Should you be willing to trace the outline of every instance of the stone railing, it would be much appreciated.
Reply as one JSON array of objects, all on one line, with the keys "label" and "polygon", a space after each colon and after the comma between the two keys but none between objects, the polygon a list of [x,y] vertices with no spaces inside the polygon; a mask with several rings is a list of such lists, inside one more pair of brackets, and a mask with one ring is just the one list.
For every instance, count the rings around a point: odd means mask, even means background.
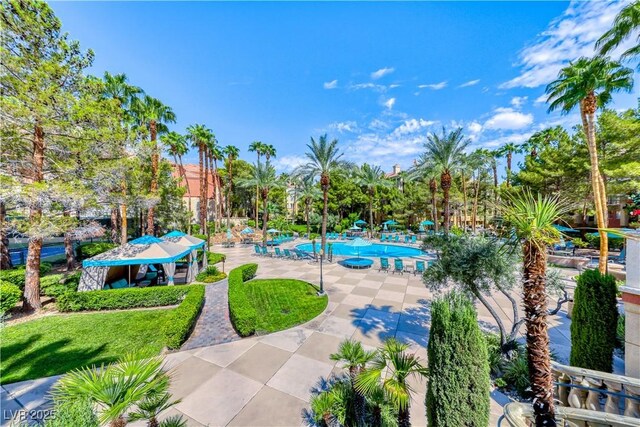
[{"label": "stone railing", "polygon": [[[640,418],[640,379],[628,377],[591,370],[562,365],[552,362],[552,369],[556,383],[556,398],[560,406],[583,409],[617,415],[623,415],[629,417]],[[603,403],[600,398],[603,394],[605,398]],[[636,421],[636,425],[640,425],[640,421]]]},{"label": "stone railing", "polygon": [[[640,424],[640,419],[636,418],[602,412],[598,412],[590,410],[565,407],[560,406],[556,408],[556,420],[561,422],[558,426],[582,427],[587,426],[591,427],[599,426],[622,427],[638,427]],[[531,405],[514,402],[505,405],[503,419],[512,427],[530,427],[534,425],[533,418],[533,409]],[[501,427],[502,421],[497,425]]]}]

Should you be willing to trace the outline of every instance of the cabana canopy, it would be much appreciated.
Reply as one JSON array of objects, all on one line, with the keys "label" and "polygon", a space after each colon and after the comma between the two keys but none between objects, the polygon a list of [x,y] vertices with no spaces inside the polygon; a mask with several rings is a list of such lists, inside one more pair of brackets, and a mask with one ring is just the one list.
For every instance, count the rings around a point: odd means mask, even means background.
[{"label": "cabana canopy", "polygon": [[276,234],[276,233],[280,233],[280,231],[274,228],[271,228],[267,230],[267,233]]},{"label": "cabana canopy", "polygon": [[429,220],[424,220],[426,221],[422,221],[421,224],[421,225],[425,226],[424,225],[428,226],[430,225],[434,225],[434,223],[433,222]]},{"label": "cabana canopy", "polygon": [[254,230],[249,227],[248,227],[244,229],[239,233],[244,234],[253,234],[254,232]]},{"label": "cabana canopy", "polygon": [[356,225],[354,225],[348,230],[361,230],[361,228]]},{"label": "cabana canopy", "polygon": [[357,225],[368,224],[363,220],[360,219],[356,221],[355,220],[354,225]]},{"label": "cabana canopy", "polygon": [[202,247],[205,245],[205,241],[196,237],[192,236],[176,230],[173,231],[162,236],[162,240],[180,245],[189,247],[192,249],[197,249]]}]

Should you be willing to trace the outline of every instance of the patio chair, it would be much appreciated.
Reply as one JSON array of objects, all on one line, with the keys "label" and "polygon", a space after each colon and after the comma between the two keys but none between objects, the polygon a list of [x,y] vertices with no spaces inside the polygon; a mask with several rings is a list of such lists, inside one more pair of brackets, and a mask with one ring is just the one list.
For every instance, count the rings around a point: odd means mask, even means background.
[{"label": "patio chair", "polygon": [[293,255],[289,249],[285,249],[283,250],[284,256],[285,258],[293,260],[296,260],[297,258],[294,254]]},{"label": "patio chair", "polygon": [[283,258],[285,256],[283,252],[281,251],[279,247],[275,247],[274,250],[275,254],[273,255],[278,258]]},{"label": "patio chair", "polygon": [[306,252],[304,252],[296,248],[297,249],[293,249],[294,252],[298,259],[304,259],[315,260],[316,258],[312,255]]},{"label": "patio chair", "polygon": [[348,233],[344,232],[342,234],[342,240],[346,240],[347,236],[347,234]]},{"label": "patio chair", "polygon": [[416,244],[417,242],[417,237],[416,235],[412,235],[411,238],[411,242],[412,244]]},{"label": "patio chair", "polygon": [[380,242],[385,242],[386,240],[386,235],[382,234],[380,237]]},{"label": "patio chair", "polygon": [[395,242],[399,242],[400,241],[400,237],[399,235],[395,235],[395,239],[394,240]]},{"label": "patio chair", "polygon": [[405,236],[404,237],[404,243],[409,243],[410,239],[411,238],[407,235]]},{"label": "patio chair", "polygon": [[380,258],[380,266],[379,271],[383,271],[388,272],[390,268],[388,258],[382,257],[384,258]]},{"label": "patio chair", "polygon": [[418,273],[422,275],[424,273],[425,269],[425,261],[420,260],[416,260],[415,266],[414,275],[417,275]]},{"label": "patio chair", "polygon": [[394,259],[394,268],[392,272],[395,274],[397,272],[399,272],[401,274],[405,273],[404,272],[404,267],[403,260],[399,258],[395,258],[397,259]]},{"label": "patio chair", "polygon": [[261,247],[261,252],[262,256],[266,256],[271,257],[273,256],[273,253],[269,252],[267,247],[266,246],[262,246],[264,247]]},{"label": "patio chair", "polygon": [[626,264],[626,248],[623,248],[619,254],[618,255],[610,256],[608,258],[608,262],[611,262],[619,264]]},{"label": "patio chair", "polygon": [[262,253],[259,245],[255,244],[257,245],[254,245],[255,255],[260,256],[262,255]]}]

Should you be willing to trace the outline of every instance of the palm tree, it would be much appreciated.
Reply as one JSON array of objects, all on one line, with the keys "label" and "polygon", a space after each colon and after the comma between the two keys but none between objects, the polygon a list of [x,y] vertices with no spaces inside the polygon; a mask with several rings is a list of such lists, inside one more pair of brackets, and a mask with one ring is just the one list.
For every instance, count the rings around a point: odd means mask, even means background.
[{"label": "palm tree", "polygon": [[408,345],[391,338],[377,351],[369,367],[360,374],[356,381],[356,388],[366,395],[372,393],[381,385],[389,400],[398,412],[398,426],[403,427],[410,427],[409,409],[413,390],[407,380],[411,377],[417,377],[426,376],[427,369],[420,363],[420,359],[413,354],[407,353]]},{"label": "palm tree", "polygon": [[552,225],[568,211],[566,203],[553,196],[535,196],[528,191],[516,196],[510,196],[505,207],[505,220],[515,228],[516,235],[522,244],[523,258],[523,302],[525,313],[526,337],[529,375],[533,397],[536,426],[555,426],[553,395],[553,382],[547,325],[546,321],[547,313],[546,272],[548,246],[559,240],[561,233]]},{"label": "palm tree", "polygon": [[[219,221],[217,196],[220,191],[217,178],[217,160],[219,160],[222,155],[219,148],[217,139],[214,133],[209,128],[205,133],[204,150],[204,158],[205,162],[204,167],[205,174],[204,183],[204,192],[206,200],[207,212],[207,218],[209,215],[208,208],[210,204],[209,191],[209,177],[211,177],[212,193],[212,197],[215,202],[215,219]],[[216,222],[214,220],[214,231],[218,230]]]},{"label": "palm tree", "polygon": [[180,402],[180,399],[171,402],[171,394],[165,389],[169,387],[163,387],[163,390],[155,390],[138,403],[135,411],[129,414],[129,421],[147,420],[147,427],[158,427],[161,425],[157,418],[158,418],[159,414]]},{"label": "palm tree", "polygon": [[[249,148],[249,152],[257,152],[257,162],[259,162],[261,155],[264,151],[267,145],[259,141],[255,141],[250,144]],[[255,225],[256,229],[259,225],[258,222],[259,200],[259,190],[256,186],[255,216]]]},{"label": "palm tree", "polygon": [[436,201],[437,193],[437,179],[441,174],[431,159],[426,153],[422,153],[414,163],[414,166],[408,176],[410,180],[422,179],[428,185],[431,197],[430,203],[431,205],[431,217],[434,224],[435,231],[438,232],[438,222],[437,200]]},{"label": "palm tree", "polygon": [[313,201],[318,199],[323,195],[312,177],[308,177],[301,180],[301,185],[299,191],[300,199],[304,202],[305,210],[305,219],[307,227],[307,238],[310,238],[310,212]]},{"label": "palm tree", "polygon": [[364,394],[356,388],[356,381],[359,375],[365,370],[366,366],[373,358],[376,353],[364,350],[360,342],[351,340],[345,340],[340,343],[337,353],[330,354],[330,359],[334,361],[342,362],[344,368],[348,370],[351,385],[355,394],[355,413],[356,419],[359,425],[365,425],[366,407],[366,403]]},{"label": "palm tree", "polygon": [[624,41],[633,35],[634,31],[638,33],[636,37],[638,43],[622,53],[621,60],[631,60],[636,57],[640,56],[640,1],[636,0],[623,8],[615,18],[612,28],[605,33],[596,43],[596,49],[599,49],[600,55],[607,55]]},{"label": "palm tree", "polygon": [[312,136],[311,143],[307,145],[309,151],[305,154],[309,161],[308,163],[300,167],[299,172],[306,176],[318,176],[320,179],[320,186],[323,193],[323,209],[321,231],[321,247],[323,252],[326,244],[326,235],[328,208],[328,192],[331,180],[331,175],[346,170],[352,169],[352,164],[341,159],[343,155],[337,147],[338,140],[334,139],[330,142],[328,142],[326,133],[316,141]]},{"label": "palm tree", "polygon": [[198,149],[199,159],[199,186],[200,190],[199,199],[199,216],[200,232],[206,235],[207,229],[207,195],[205,192],[205,183],[204,158],[206,150],[206,145],[209,140],[210,132],[204,125],[198,124],[187,126],[188,138],[192,143],[192,147]]},{"label": "palm tree", "polygon": [[[190,189],[186,175],[186,171],[183,165],[182,157],[188,153],[187,137],[174,131],[171,131],[160,137],[161,142],[165,145],[168,154],[172,156],[174,160],[174,164],[176,165],[180,179],[184,184],[190,201],[191,196]],[[189,226],[189,231],[191,226],[192,212],[191,204],[189,201],[188,208],[190,213]]]},{"label": "palm tree", "polygon": [[263,205],[263,222],[262,226],[263,238],[263,244],[266,244],[267,234],[268,210],[268,199],[270,190],[282,187],[282,184],[276,173],[275,168],[268,162],[259,162],[253,165],[250,178],[238,180],[239,185],[248,188],[258,187],[261,197]]},{"label": "palm tree", "polygon": [[373,237],[373,229],[374,225],[373,216],[373,204],[376,191],[377,188],[382,187],[388,188],[393,184],[385,178],[384,171],[379,166],[375,166],[365,163],[355,171],[355,180],[357,184],[366,188],[369,199],[369,225],[370,237]]},{"label": "palm tree", "polygon": [[238,158],[239,154],[239,149],[232,145],[224,147],[223,152],[227,157],[226,161],[227,169],[227,185],[226,206],[227,228],[230,228],[231,201],[233,190],[233,162]]},{"label": "palm tree", "polygon": [[264,154],[267,161],[270,161],[271,157],[276,157],[276,150],[274,146],[270,144],[265,144],[262,149],[262,154]]},{"label": "palm tree", "polygon": [[214,135],[213,140],[216,143],[211,146],[209,151],[212,165],[213,165],[213,184],[215,193],[214,197],[215,203],[215,217],[217,221],[216,230],[217,230],[221,227],[222,205],[223,199],[221,185],[221,177],[218,169],[217,162],[224,160],[224,155],[222,150],[217,143]]},{"label": "palm tree", "polygon": [[449,194],[451,186],[452,178],[451,171],[455,169],[458,162],[465,149],[470,143],[470,139],[464,139],[462,132],[462,128],[458,128],[448,133],[443,126],[442,135],[437,135],[435,132],[427,136],[427,141],[424,146],[426,150],[425,154],[440,172],[440,186],[443,192],[444,218],[444,223],[445,233],[449,232],[450,217]]},{"label": "palm tree", "polygon": [[498,156],[501,157],[505,157],[507,162],[507,168],[506,166],[507,173],[506,182],[508,188],[511,184],[512,168],[512,160],[513,154],[522,153],[522,147],[512,142],[508,142],[497,150]]},{"label": "palm tree", "polygon": [[[167,132],[167,123],[175,123],[176,117],[172,109],[164,104],[158,99],[145,95],[143,99],[136,98],[134,104],[134,109],[140,123],[148,127],[150,137],[152,153],[151,156],[151,180],[150,191],[152,196],[157,196],[158,188],[159,160],[160,156],[157,141],[157,134]],[[147,234],[151,235],[155,234],[154,217],[155,206],[151,206],[148,211],[147,218]]]},{"label": "palm tree", "polygon": [[620,63],[604,57],[596,57],[592,59],[582,57],[571,63],[559,72],[558,79],[549,84],[546,89],[550,111],[560,108],[563,114],[568,114],[578,104],[590,157],[592,186],[594,198],[597,224],[600,236],[600,247],[599,270],[604,274],[606,270],[608,251],[608,241],[607,234],[604,230],[607,226],[607,204],[605,184],[599,167],[596,137],[596,119],[595,114],[598,107],[602,108],[611,101],[612,93],[622,91],[630,92],[633,87],[633,70],[622,66]]}]

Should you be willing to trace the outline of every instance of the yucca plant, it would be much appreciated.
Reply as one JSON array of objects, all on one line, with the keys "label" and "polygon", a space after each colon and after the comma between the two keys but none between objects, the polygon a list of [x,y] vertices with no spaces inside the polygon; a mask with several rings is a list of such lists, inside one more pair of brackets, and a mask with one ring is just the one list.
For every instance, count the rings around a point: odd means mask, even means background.
[{"label": "yucca plant", "polygon": [[553,378],[551,370],[551,359],[546,319],[547,315],[546,269],[547,259],[547,247],[560,239],[560,233],[552,224],[568,211],[568,205],[556,196],[534,196],[529,190],[525,192],[507,197],[504,212],[505,219],[514,229],[515,235],[522,242],[523,260],[523,302],[525,313],[527,355],[536,426],[556,426],[553,398]]}]

